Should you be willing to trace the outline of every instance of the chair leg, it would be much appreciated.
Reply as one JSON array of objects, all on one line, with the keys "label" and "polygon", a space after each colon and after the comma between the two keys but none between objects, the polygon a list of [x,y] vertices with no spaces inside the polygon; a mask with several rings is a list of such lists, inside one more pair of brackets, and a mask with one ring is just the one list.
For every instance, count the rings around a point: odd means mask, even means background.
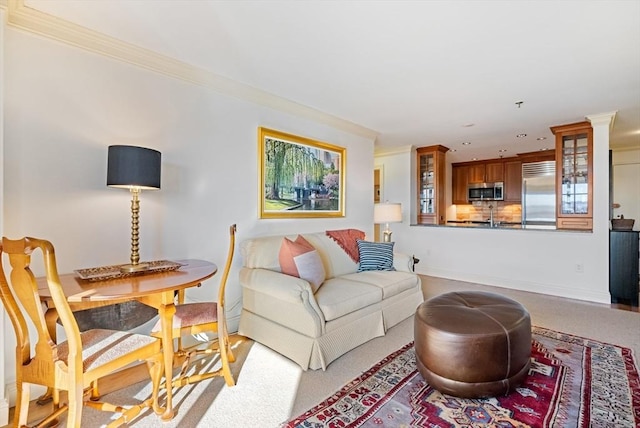
[{"label": "chair leg", "polygon": [[226,319],[224,322],[224,331],[226,346],[226,351],[228,359],[228,361],[232,363],[236,360],[232,350],[231,348],[231,344],[229,340],[228,332],[226,324]]},{"label": "chair leg", "polygon": [[[51,395],[53,412],[56,413],[60,414],[66,411],[67,406],[65,405],[61,406],[60,401],[60,390],[58,389],[52,388],[50,393]],[[59,425],[59,421],[56,417],[53,421],[55,426]]]},{"label": "chair leg", "polygon": [[68,391],[68,411],[67,428],[78,428],[81,426],[81,422],[84,398],[83,384],[76,384],[71,387]]},{"label": "chair leg", "polygon": [[99,401],[100,397],[98,385],[98,379],[97,379],[91,383],[91,391],[90,400],[93,401]]},{"label": "chair leg", "polygon": [[17,384],[17,391],[15,411],[14,417],[17,422],[18,423],[13,425],[21,427],[27,425],[28,419],[29,402],[30,398],[29,387],[28,385],[23,385],[23,383],[19,381]]},{"label": "chair leg", "polygon": [[227,385],[227,386],[231,387],[235,385],[235,381],[233,378],[229,365],[230,361],[235,361],[235,357],[231,351],[228,335],[226,329],[226,321],[219,322],[218,341],[219,341],[218,345],[220,354],[222,369],[223,376]]}]

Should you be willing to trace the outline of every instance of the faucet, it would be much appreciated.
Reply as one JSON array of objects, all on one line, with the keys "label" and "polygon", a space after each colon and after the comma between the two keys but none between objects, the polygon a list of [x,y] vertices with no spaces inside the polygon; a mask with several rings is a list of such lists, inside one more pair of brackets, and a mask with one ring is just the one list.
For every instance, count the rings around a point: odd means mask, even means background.
[{"label": "faucet", "polygon": [[493,207],[493,205],[489,205],[488,207],[490,210],[490,216],[489,220],[490,226],[492,229],[494,226]]}]

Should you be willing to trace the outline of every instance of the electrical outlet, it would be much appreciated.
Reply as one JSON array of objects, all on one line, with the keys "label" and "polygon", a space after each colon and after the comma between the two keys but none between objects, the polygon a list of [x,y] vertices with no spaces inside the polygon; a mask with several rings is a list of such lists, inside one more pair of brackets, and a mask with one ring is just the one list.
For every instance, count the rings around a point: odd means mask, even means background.
[{"label": "electrical outlet", "polygon": [[584,265],[581,263],[577,263],[575,266],[575,271],[578,273],[583,273],[584,271]]}]

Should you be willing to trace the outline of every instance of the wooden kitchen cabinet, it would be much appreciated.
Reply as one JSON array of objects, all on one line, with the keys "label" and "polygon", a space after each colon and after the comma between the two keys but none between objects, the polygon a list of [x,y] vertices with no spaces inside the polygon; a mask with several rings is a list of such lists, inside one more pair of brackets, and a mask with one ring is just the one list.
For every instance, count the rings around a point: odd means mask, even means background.
[{"label": "wooden kitchen cabinet", "polygon": [[497,162],[487,162],[485,165],[485,182],[489,183],[504,182],[504,163],[501,161]]},{"label": "wooden kitchen cabinet", "polygon": [[468,180],[469,166],[452,166],[452,204],[468,204]]},{"label": "wooden kitchen cabinet", "polygon": [[516,160],[512,161],[506,161],[504,164],[504,201],[509,202],[520,203],[522,199],[522,161]]},{"label": "wooden kitchen cabinet", "polygon": [[480,162],[469,165],[468,170],[468,184],[487,183],[504,182],[504,175],[503,162],[501,161],[493,162]]},{"label": "wooden kitchen cabinet", "polygon": [[473,164],[468,166],[468,179],[466,183],[471,184],[485,183],[485,175],[486,169],[484,163],[479,163],[477,164]]},{"label": "wooden kitchen cabinet", "polygon": [[558,229],[571,229],[592,230],[592,209],[593,202],[592,198],[593,178],[592,170],[593,158],[593,131],[589,121],[550,127],[556,138],[556,189],[557,199],[556,204]]},{"label": "wooden kitchen cabinet", "polygon": [[416,150],[417,160],[417,220],[417,224],[446,224],[445,187],[446,153],[449,149],[440,145],[421,147]]},{"label": "wooden kitchen cabinet", "polygon": [[556,149],[549,150],[526,153],[522,153],[512,157],[491,159],[483,161],[464,162],[452,164],[452,204],[469,204],[467,197],[468,184],[504,182],[504,202],[519,204],[522,199],[522,163],[555,160]]}]

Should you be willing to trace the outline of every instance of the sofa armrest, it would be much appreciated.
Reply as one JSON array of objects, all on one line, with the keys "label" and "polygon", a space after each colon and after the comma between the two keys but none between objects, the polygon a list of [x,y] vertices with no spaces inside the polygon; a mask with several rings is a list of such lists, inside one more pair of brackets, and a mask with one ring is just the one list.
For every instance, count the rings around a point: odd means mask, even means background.
[{"label": "sofa armrest", "polygon": [[414,272],[414,259],[412,255],[408,255],[403,253],[394,252],[394,260],[393,267],[398,271],[410,272]]},{"label": "sofa armrest", "polygon": [[243,267],[239,274],[240,283],[243,289],[243,308],[260,316],[312,337],[317,337],[323,334],[325,321],[324,316],[317,303],[310,284],[305,280],[278,272],[265,269]]}]

